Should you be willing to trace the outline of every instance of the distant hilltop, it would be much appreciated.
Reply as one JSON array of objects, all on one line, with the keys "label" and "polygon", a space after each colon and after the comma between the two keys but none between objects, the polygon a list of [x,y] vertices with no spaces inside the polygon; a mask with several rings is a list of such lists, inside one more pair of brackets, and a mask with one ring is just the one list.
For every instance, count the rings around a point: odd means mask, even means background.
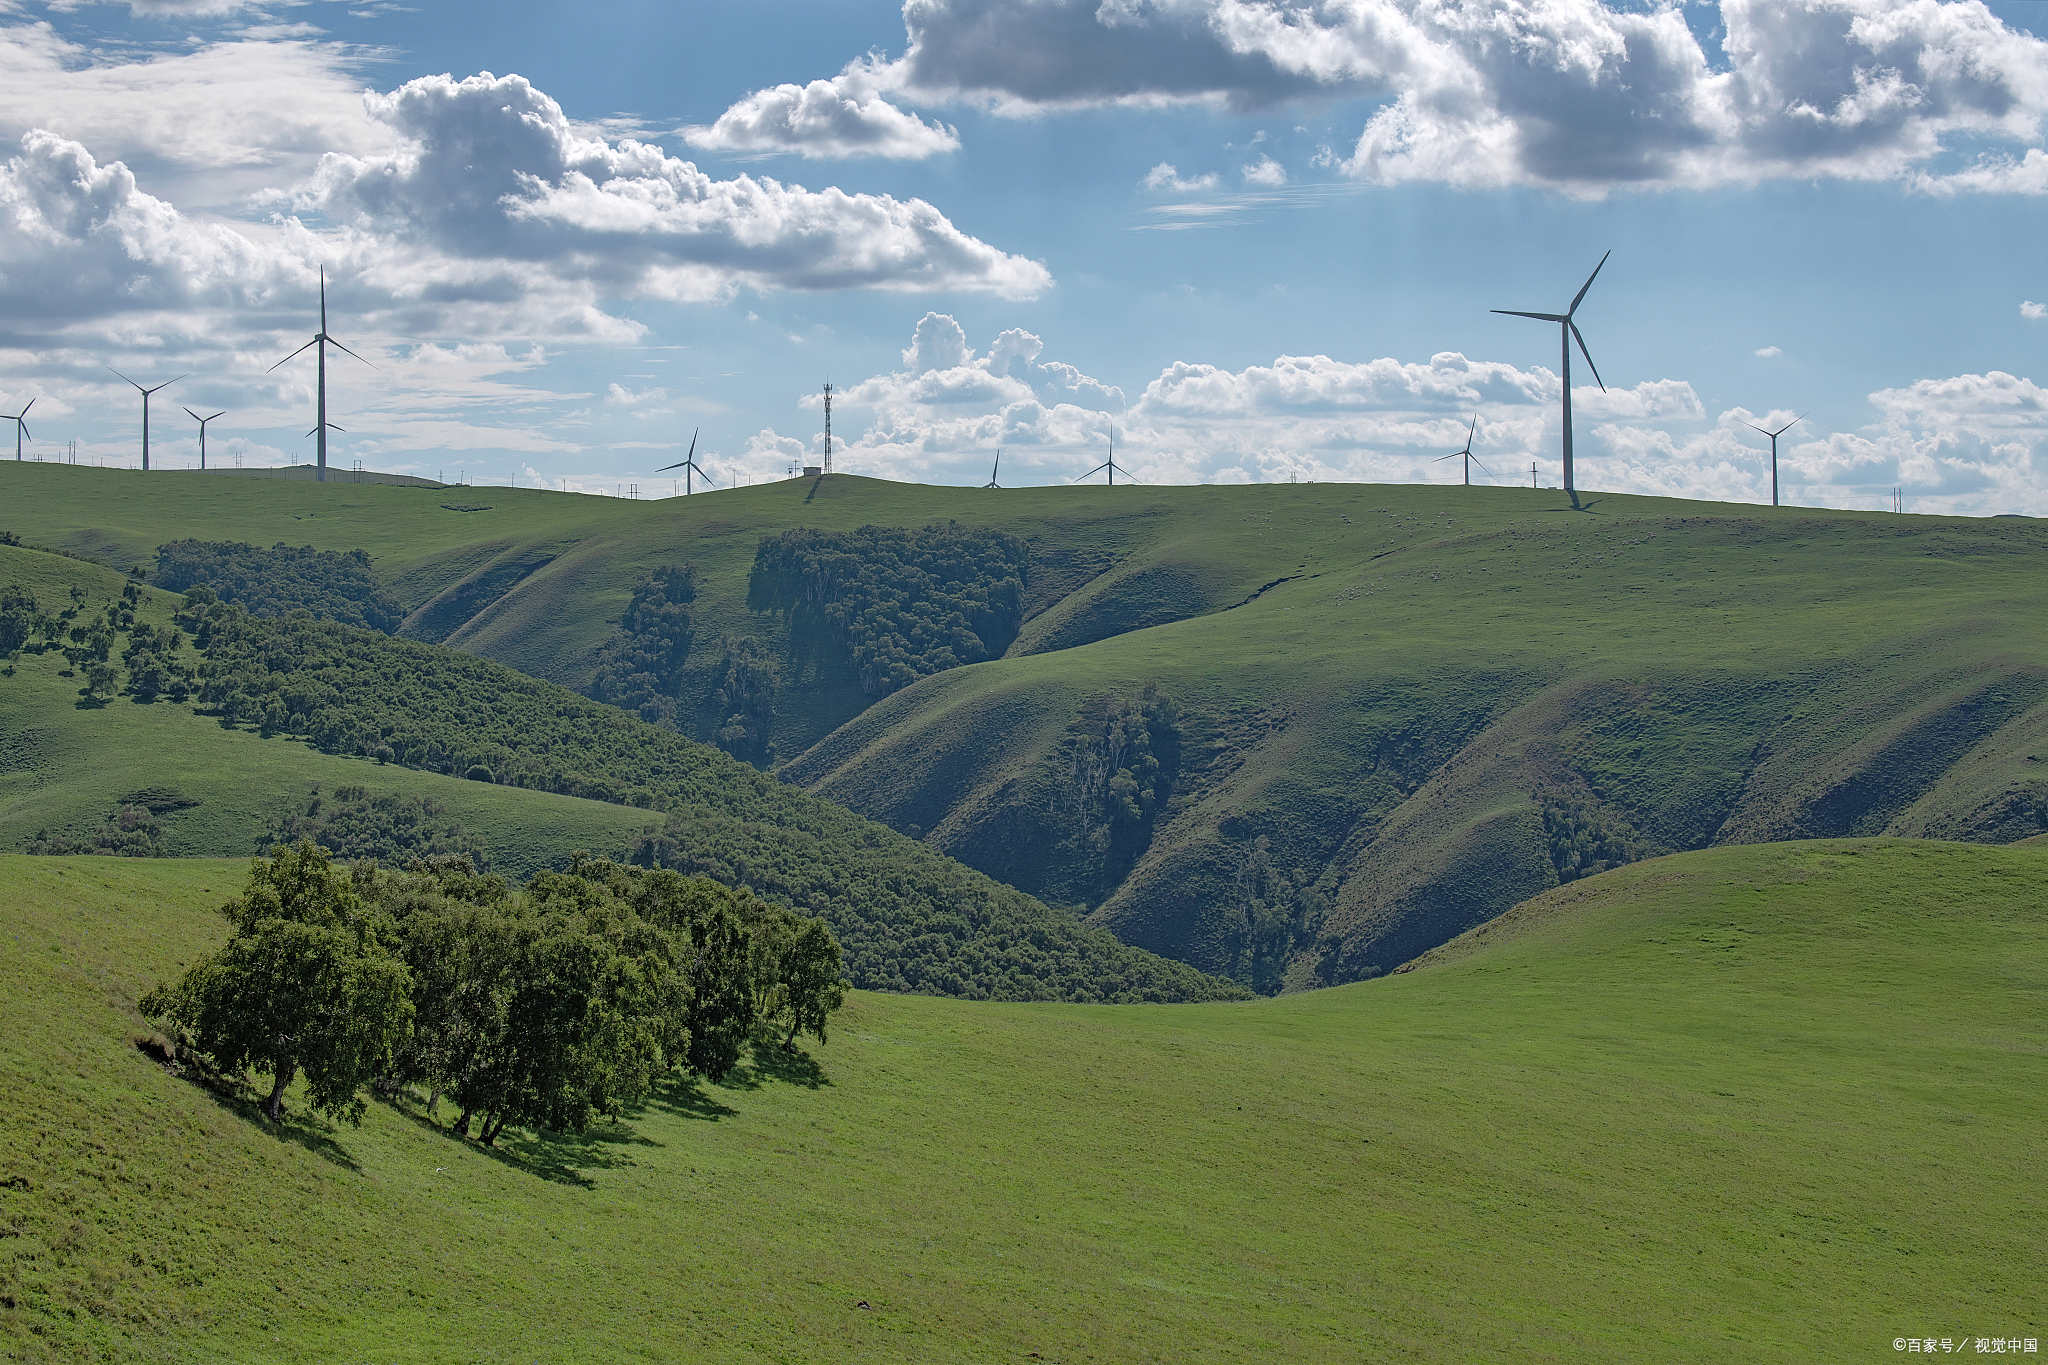
[{"label": "distant hilltop", "polygon": [[[156,472],[167,474],[190,473],[194,475],[315,481],[318,473],[316,466],[309,463],[288,466],[255,468],[213,468],[202,471],[195,469],[164,469]],[[365,470],[345,470],[330,466],[327,472],[327,483],[368,483],[430,488],[456,487],[422,477]]]}]

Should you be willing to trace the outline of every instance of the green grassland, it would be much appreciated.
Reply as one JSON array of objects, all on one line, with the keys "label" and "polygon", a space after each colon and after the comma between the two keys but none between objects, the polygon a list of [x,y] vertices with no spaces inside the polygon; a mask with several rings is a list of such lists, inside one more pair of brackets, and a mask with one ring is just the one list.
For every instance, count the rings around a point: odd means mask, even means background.
[{"label": "green grassland", "polygon": [[[564,865],[576,849],[613,853],[630,845],[651,818],[646,811],[322,754],[301,742],[223,727],[190,707],[165,703],[144,706],[125,696],[81,706],[79,679],[59,676],[69,666],[60,654],[22,655],[0,688],[0,845],[17,850],[40,831],[81,837],[107,818],[124,794],[152,787],[170,788],[199,803],[164,818],[166,851],[174,857],[248,856],[261,852],[264,832],[278,812],[317,782],[325,791],[356,783],[380,792],[438,800],[492,851],[496,868],[520,881],[544,867]],[[125,576],[75,560],[0,546],[0,582],[23,583],[51,608],[66,602],[71,585],[84,586],[94,608],[120,595]],[[175,597],[144,589],[137,619],[168,626]]]},{"label": "green grassland", "polygon": [[[366,549],[411,616],[405,629],[580,687],[640,572],[683,559],[700,568],[699,638],[747,634],[786,649],[785,623],[747,610],[747,577],[759,539],[791,527],[920,526],[951,519],[1021,535],[1034,552],[1023,628],[1004,658],[932,676],[875,704],[842,676],[818,676],[782,695],[773,735],[783,775],[1022,889],[1077,905],[1125,940],[1271,990],[1374,977],[1560,880],[1559,810],[1630,855],[1779,839],[1884,834],[2005,843],[2048,830],[2048,645],[2035,618],[2048,583],[2048,525],[2034,521],[1889,516],[1589,494],[1577,510],[1555,490],[1335,485],[1169,488],[947,489],[838,476],[643,503],[511,489],[440,490],[206,480],[30,465],[0,468],[10,527],[34,540],[138,562],[171,535]],[[1166,806],[1085,885],[1058,881],[1075,727],[1101,703],[1152,682],[1180,705],[1183,735]]]},{"label": "green grassland", "polygon": [[135,1049],[138,994],[225,934],[211,907],[238,889],[242,865],[221,860],[0,859],[0,1343],[25,1361],[663,1361],[1874,1360],[1899,1336],[2044,1336],[2042,1132],[2048,1116],[2048,851],[1887,839],[1722,848],[1645,862],[1556,889],[1401,972],[1370,982],[1240,1005],[1003,1005],[856,993],[824,1046],[709,1087],[671,1086],[627,1122],[578,1137],[522,1137],[496,1155],[450,1136],[411,1104],[374,1105],[362,1128],[257,1122],[249,1105],[172,1076]]}]

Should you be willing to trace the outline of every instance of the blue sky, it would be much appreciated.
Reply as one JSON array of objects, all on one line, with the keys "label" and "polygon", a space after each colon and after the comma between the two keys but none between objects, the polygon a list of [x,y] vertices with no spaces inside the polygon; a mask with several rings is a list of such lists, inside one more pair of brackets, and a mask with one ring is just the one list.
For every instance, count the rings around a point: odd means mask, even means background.
[{"label": "blue sky", "polygon": [[769,479],[819,449],[818,385],[834,380],[838,468],[897,479],[979,484],[1000,445],[1006,483],[1059,483],[1098,463],[1106,436],[1140,479],[1179,483],[1283,479],[1451,480],[1464,430],[1500,482],[1558,479],[1556,329],[1487,311],[1561,309],[1606,249],[1614,253],[1579,316],[1607,392],[1573,365],[1580,486],[1767,501],[1764,427],[1807,414],[1781,445],[1787,502],[1885,507],[1896,484],[1915,510],[2048,514],[2048,417],[2040,390],[2048,285],[2037,257],[2048,200],[2046,6],[1907,0],[1614,4],[1569,0],[949,0],[487,6],[151,0],[104,4],[0,0],[0,411],[32,400],[30,455],[135,463],[140,404],[105,365],[153,383],[189,371],[152,409],[155,461],[196,461],[194,409],[213,412],[212,458],[261,465],[310,459],[311,358],[265,370],[311,334],[317,270],[330,270],[333,333],[378,366],[334,362],[333,463],[650,496],[697,427],[700,459],[720,481]]}]

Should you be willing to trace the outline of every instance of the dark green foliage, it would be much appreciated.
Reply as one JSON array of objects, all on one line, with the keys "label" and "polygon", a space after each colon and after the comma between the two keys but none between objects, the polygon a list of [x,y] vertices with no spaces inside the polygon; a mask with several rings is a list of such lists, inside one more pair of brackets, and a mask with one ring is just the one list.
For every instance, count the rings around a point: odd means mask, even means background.
[{"label": "dark green foliage", "polygon": [[846,949],[849,975],[861,987],[1008,999],[1161,1000],[1235,998],[1239,988],[1136,949],[870,822],[769,778],[702,744],[473,655],[348,629],[301,614],[277,622],[254,618],[228,603],[197,607],[183,619],[207,654],[200,695],[229,723],[256,722],[268,732],[301,735],[327,753],[389,756],[389,762],[457,775],[484,766],[499,783],[671,811],[635,848],[633,862],[704,875],[828,921]]},{"label": "dark green foliage", "polygon": [[1265,995],[1281,990],[1285,971],[1296,946],[1315,939],[1328,908],[1328,899],[1312,882],[1312,876],[1304,871],[1292,874],[1275,864],[1269,837],[1259,834],[1243,850],[1236,879],[1232,917],[1224,947],[1229,961],[1228,975]]},{"label": "dark green foliage", "polygon": [[847,975],[858,988],[991,999],[1129,1003],[1248,998],[1242,987],[1121,943],[1114,936],[931,852],[922,845],[818,804],[818,817],[771,823],[739,820],[700,807],[673,810],[662,825],[648,828],[630,857],[639,866],[671,868],[751,890],[759,896],[823,917],[844,947]]},{"label": "dark green foliage", "polygon": [[88,838],[76,839],[51,835],[47,829],[41,830],[26,850],[31,854],[52,856],[93,855],[133,857],[167,857],[164,828],[156,813],[147,805],[124,800],[102,826]]},{"label": "dark green foliage", "polygon": [[690,607],[697,594],[696,569],[686,565],[665,565],[637,579],[631,600],[618,628],[602,648],[590,695],[635,713],[650,723],[674,725],[679,713],[677,698],[695,632]]},{"label": "dark green foliage", "polygon": [[54,634],[54,622],[41,611],[33,593],[20,584],[10,584],[0,590],[0,656],[12,655],[38,634]]},{"label": "dark green foliage", "polygon": [[260,840],[264,850],[276,845],[292,846],[304,838],[349,861],[371,859],[397,862],[426,857],[458,855],[472,859],[478,867],[488,868],[488,853],[481,839],[470,833],[439,801],[417,795],[373,794],[361,785],[340,786],[329,796],[323,796],[316,783],[307,797],[279,813]]},{"label": "dark green foliage", "polygon": [[733,1071],[754,1022],[754,995],[750,973],[750,943],[746,928],[732,912],[723,907],[690,925],[691,995],[689,1061],[692,1068],[717,1082]]},{"label": "dark green foliage", "polygon": [[122,654],[122,661],[128,672],[130,693],[140,702],[154,702],[161,696],[176,702],[186,701],[197,682],[195,662],[182,656],[186,637],[174,627],[155,627],[145,622],[134,625],[129,634],[129,644]]},{"label": "dark green foliage", "polygon": [[281,617],[302,608],[321,618],[389,634],[397,629],[406,614],[373,574],[369,555],[361,549],[341,552],[289,547],[281,542],[266,551],[247,543],[186,539],[160,545],[152,583],[179,593],[204,584],[223,600],[239,603],[257,616]]},{"label": "dark green foliage", "polygon": [[1624,819],[1571,792],[1551,791],[1539,795],[1551,860],[1561,883],[1628,864],[1661,851],[1646,845]]},{"label": "dark green foliage", "polygon": [[359,1089],[384,1069],[411,1027],[410,981],[404,965],[387,951],[388,924],[356,895],[347,876],[334,868],[325,852],[306,843],[255,864],[245,896],[222,907],[234,930],[226,947],[195,964],[176,982],[150,992],[140,1004],[144,1013],[189,1033],[193,1046],[231,1077],[252,1070],[273,1077],[265,1109],[273,1121],[280,1116],[283,1093],[298,1073],[304,1072],[314,1109],[358,1123],[365,1107]]},{"label": "dark green foliage", "polygon": [[992,529],[945,524],[917,530],[869,525],[852,532],[793,529],[761,540],[749,580],[749,604],[754,610],[782,612],[789,621],[793,654],[800,660],[834,648],[851,662],[863,691],[879,698],[935,672],[1000,656],[1020,629],[1029,550],[1021,539]]},{"label": "dark green foliage", "polygon": [[779,989],[772,1008],[764,1017],[785,1019],[789,1030],[783,1046],[790,1047],[800,1032],[811,1032],[823,1044],[829,1015],[842,1006],[844,998],[843,963],[839,946],[821,921],[814,920],[803,923],[782,946],[777,962]]},{"label": "dark green foliage", "polygon": [[753,637],[726,638],[722,642],[724,652],[719,686],[712,700],[719,723],[715,736],[718,746],[742,761],[765,764],[772,756],[769,738],[778,687],[776,663],[766,648]]}]

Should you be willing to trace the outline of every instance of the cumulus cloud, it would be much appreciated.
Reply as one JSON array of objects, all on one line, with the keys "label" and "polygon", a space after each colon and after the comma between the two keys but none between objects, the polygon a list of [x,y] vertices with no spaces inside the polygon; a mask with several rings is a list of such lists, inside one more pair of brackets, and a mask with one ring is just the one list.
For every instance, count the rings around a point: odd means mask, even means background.
[{"label": "cumulus cloud", "polygon": [[2022,317],[2029,320],[2039,320],[2048,316],[2048,305],[2032,301],[2022,301],[2019,306],[2019,310]]},{"label": "cumulus cloud", "polygon": [[1780,347],[1773,345],[1769,345],[1755,349],[1754,354],[1760,358],[1772,359],[1781,357],[1783,353]]},{"label": "cumulus cloud", "polygon": [[[1168,364],[1135,396],[1046,356],[1043,339],[1020,329],[1004,331],[982,352],[954,317],[929,311],[916,324],[899,368],[841,389],[839,468],[896,479],[979,480],[998,446],[1006,483],[1059,482],[1100,462],[1105,441],[1115,437],[1118,462],[1142,481],[1176,483],[1305,479],[1424,483],[1458,477],[1436,458],[1460,447],[1473,423],[1475,452],[1494,482],[1526,485],[1532,460],[1547,486],[1559,482],[1559,381],[1555,372],[1443,352],[1422,361],[1290,356],[1236,370],[1190,360]],[[2026,379],[1997,373],[1930,381],[1870,395],[1877,420],[1857,432],[1820,432],[1809,421],[1780,443],[1780,484],[1787,501],[1821,506],[1886,506],[1890,487],[1903,483],[1912,509],[1950,512],[2048,511],[2048,394]],[[1664,377],[1611,387],[1574,387],[1578,482],[1582,488],[1734,501],[1769,500],[1768,445],[1750,427],[1785,428],[1799,413],[1733,408],[1711,416],[1689,382]],[[815,446],[769,432],[756,439],[762,468],[815,456]]]},{"label": "cumulus cloud", "polygon": [[713,124],[677,130],[694,146],[710,150],[749,152],[790,152],[809,157],[875,157],[919,159],[959,148],[956,130],[935,121],[930,124],[884,99],[876,63],[864,60],[850,65],[840,76],[803,85],[784,84],[755,92],[728,108]]},{"label": "cumulus cloud", "polygon": [[392,137],[365,114],[355,56],[340,44],[244,39],[199,44],[187,51],[119,59],[61,36],[48,23],[0,26],[0,140],[12,145],[32,129],[45,129],[89,147],[103,160],[120,160],[147,173],[154,190],[185,207],[237,211],[255,191],[303,179],[329,151],[368,154],[388,147]]},{"label": "cumulus cloud", "polygon": [[1193,193],[1214,190],[1220,184],[1220,178],[1213,172],[1194,177],[1182,177],[1173,163],[1161,162],[1153,167],[1141,181],[1141,187],[1149,191],[1164,191],[1174,193]]},{"label": "cumulus cloud", "polygon": [[384,156],[329,155],[297,203],[353,227],[462,261],[534,262],[556,279],[577,279],[608,295],[698,300],[724,299],[741,287],[811,290],[972,291],[1014,298],[1034,297],[1052,284],[1045,267],[969,237],[924,200],[810,189],[748,175],[720,181],[652,146],[627,138],[614,143],[578,135],[557,103],[520,77],[484,74],[458,81],[446,76],[419,78],[388,94],[365,97],[371,115],[401,138],[401,149]]},{"label": "cumulus cloud", "polygon": [[[1699,187],[1783,177],[1906,178],[1933,192],[2048,192],[2048,156],[2036,147],[2048,109],[2048,43],[2006,25],[1976,0],[1719,0],[1718,42],[1710,53],[1680,4],[1622,5],[1590,0],[905,0],[907,50],[898,61],[865,63],[862,78],[924,103],[959,101],[1016,117],[1078,107],[1196,102],[1242,109],[1340,97],[1378,102],[1341,168],[1379,184],[1421,180],[1471,186],[1538,185],[1592,197],[1620,185]],[[1938,169],[1938,157],[1991,142],[2014,144],[1963,170]]]},{"label": "cumulus cloud", "polygon": [[1263,187],[1279,187],[1287,184],[1288,176],[1284,168],[1271,157],[1262,155],[1258,161],[1244,166],[1241,171],[1247,184]]}]

